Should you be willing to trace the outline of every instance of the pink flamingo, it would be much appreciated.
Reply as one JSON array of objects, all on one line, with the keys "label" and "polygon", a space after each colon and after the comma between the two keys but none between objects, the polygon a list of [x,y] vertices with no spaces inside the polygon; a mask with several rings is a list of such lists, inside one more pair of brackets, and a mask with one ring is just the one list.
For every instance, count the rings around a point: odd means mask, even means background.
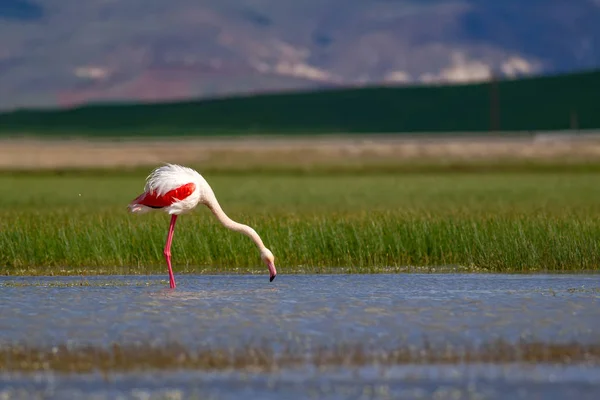
[{"label": "pink flamingo", "polygon": [[234,221],[227,216],[220,206],[212,189],[205,179],[195,170],[175,164],[168,164],[154,169],[147,178],[143,193],[131,202],[128,206],[130,213],[143,213],[157,209],[162,210],[172,216],[164,250],[169,276],[171,289],[176,287],[171,261],[171,247],[175,225],[178,215],[191,211],[199,204],[205,204],[223,225],[227,228],[244,234],[251,238],[259,249],[261,258],[266,264],[270,273],[270,283],[275,278],[277,273],[274,263],[274,257],[271,251],[265,247],[260,237],[253,228]]}]

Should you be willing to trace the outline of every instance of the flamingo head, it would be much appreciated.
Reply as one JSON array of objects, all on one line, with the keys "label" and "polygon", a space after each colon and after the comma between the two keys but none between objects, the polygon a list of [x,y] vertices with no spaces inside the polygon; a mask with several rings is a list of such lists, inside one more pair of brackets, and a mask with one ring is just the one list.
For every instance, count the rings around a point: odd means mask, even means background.
[{"label": "flamingo head", "polygon": [[272,253],[269,249],[265,248],[261,251],[261,258],[263,261],[267,266],[269,270],[270,276],[270,282],[272,282],[275,278],[277,274],[277,273],[274,262],[274,257]]}]

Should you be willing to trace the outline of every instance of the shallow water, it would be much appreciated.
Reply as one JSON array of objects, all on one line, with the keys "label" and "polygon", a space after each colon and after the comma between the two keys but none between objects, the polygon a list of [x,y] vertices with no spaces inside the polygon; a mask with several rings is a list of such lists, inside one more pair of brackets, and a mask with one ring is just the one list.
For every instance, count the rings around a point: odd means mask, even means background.
[{"label": "shallow water", "polygon": [[[515,341],[520,339],[559,342],[597,343],[600,337],[600,275],[481,275],[477,274],[321,275],[293,276],[282,274],[271,284],[266,276],[176,276],[178,287],[172,292],[164,277],[62,277],[0,278],[0,344],[25,343],[30,345],[89,344],[102,345],[147,342],[158,345],[176,341],[190,348],[240,348],[255,343],[266,344],[276,350],[291,344],[309,353],[317,347],[339,344],[364,344],[381,349],[391,349],[407,343],[420,346],[425,338],[432,344],[477,345],[500,339]],[[248,395],[258,398],[427,398],[580,398],[600,398],[600,369],[594,366],[456,365],[405,365],[384,369],[366,366],[352,371],[342,368],[323,372],[309,368],[265,374],[215,373],[192,371],[159,371],[155,373],[114,373],[109,377],[93,374],[65,375],[52,372],[26,375],[9,372],[0,375],[0,398],[32,398],[34,394],[43,394],[42,398],[75,398],[94,394],[99,398],[113,398],[119,394],[133,398],[163,398],[168,392],[175,396],[223,399],[241,398]]]}]

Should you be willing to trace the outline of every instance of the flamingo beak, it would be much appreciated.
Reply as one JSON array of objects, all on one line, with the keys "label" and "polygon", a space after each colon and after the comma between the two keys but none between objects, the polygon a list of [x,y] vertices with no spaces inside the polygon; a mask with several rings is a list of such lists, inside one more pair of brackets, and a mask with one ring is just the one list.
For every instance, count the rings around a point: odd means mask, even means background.
[{"label": "flamingo beak", "polygon": [[277,272],[274,263],[270,262],[267,263],[270,275],[270,282],[272,282],[275,278],[277,274]]}]

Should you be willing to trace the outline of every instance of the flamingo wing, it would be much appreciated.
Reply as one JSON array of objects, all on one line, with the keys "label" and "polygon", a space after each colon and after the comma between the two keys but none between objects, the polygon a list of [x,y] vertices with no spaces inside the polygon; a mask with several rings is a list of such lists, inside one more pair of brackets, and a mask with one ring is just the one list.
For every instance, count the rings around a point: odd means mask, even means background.
[{"label": "flamingo wing", "polygon": [[143,193],[134,200],[133,200],[132,204],[137,204],[152,208],[161,208],[169,206],[175,203],[175,202],[183,200],[192,194],[197,186],[193,183],[187,183],[171,190],[159,196],[156,191],[146,192]]}]

